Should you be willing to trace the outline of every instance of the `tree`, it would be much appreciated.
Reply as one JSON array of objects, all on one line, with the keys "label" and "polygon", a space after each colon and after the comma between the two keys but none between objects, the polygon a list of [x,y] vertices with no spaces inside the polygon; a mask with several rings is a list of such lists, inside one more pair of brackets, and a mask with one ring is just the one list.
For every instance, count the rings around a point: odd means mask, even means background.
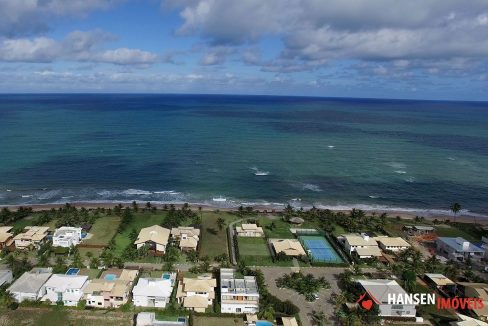
[{"label": "tree", "polygon": [[220,217],[217,219],[217,223],[220,231],[221,230],[222,230],[225,225],[225,222],[224,218]]},{"label": "tree", "polygon": [[414,292],[416,287],[416,275],[414,271],[409,270],[405,270],[402,274],[402,278],[404,281],[404,285],[407,292]]},{"label": "tree", "polygon": [[128,236],[131,241],[131,243],[133,243],[137,240],[138,236],[138,232],[133,228],[130,233],[129,236]]},{"label": "tree", "polygon": [[139,207],[138,206],[138,205],[136,201],[133,201],[132,203],[132,207],[134,211],[134,212],[138,212]]},{"label": "tree", "polygon": [[451,204],[450,208],[451,210],[454,214],[454,222],[456,222],[456,218],[457,214],[461,209],[461,205],[459,203],[455,202]]},{"label": "tree", "polygon": [[311,318],[313,323],[318,326],[324,326],[327,324],[327,320],[325,315],[323,311],[319,312],[316,311],[312,311]]}]

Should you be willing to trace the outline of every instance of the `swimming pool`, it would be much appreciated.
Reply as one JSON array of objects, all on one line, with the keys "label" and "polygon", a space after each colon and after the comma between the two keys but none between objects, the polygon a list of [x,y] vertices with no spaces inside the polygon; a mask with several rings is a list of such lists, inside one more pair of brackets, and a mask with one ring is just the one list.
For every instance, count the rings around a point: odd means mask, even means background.
[{"label": "swimming pool", "polygon": [[79,273],[80,269],[76,268],[69,268],[66,273],[66,275],[77,275]]},{"label": "swimming pool", "polygon": [[105,275],[104,279],[108,281],[112,281],[116,280],[117,276],[118,275],[112,274],[108,274],[106,275]]},{"label": "swimming pool", "polygon": [[169,273],[163,273],[162,277],[164,280],[168,280],[171,279],[171,274]]},{"label": "swimming pool", "polygon": [[321,236],[300,236],[299,238],[304,246],[310,253],[312,261],[319,262],[342,263],[343,261],[335,250],[325,237]]},{"label": "swimming pool", "polygon": [[270,322],[266,320],[259,320],[257,321],[256,322],[256,326],[273,326],[273,323]]}]

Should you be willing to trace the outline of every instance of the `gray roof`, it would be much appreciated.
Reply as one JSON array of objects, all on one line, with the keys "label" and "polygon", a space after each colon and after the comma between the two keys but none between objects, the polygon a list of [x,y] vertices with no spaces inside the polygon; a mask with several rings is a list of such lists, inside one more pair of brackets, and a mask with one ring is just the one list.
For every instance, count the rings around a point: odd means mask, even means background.
[{"label": "gray roof", "polygon": [[[440,237],[439,236],[438,241],[442,242],[448,246],[452,248],[458,252],[475,252],[482,253],[485,251],[484,250],[476,246],[470,242],[461,237]],[[463,245],[465,242],[467,245],[465,248]]]},{"label": "gray roof", "polygon": [[52,272],[34,271],[26,272],[6,290],[10,292],[35,293],[37,294],[41,288],[47,281],[51,276]]}]

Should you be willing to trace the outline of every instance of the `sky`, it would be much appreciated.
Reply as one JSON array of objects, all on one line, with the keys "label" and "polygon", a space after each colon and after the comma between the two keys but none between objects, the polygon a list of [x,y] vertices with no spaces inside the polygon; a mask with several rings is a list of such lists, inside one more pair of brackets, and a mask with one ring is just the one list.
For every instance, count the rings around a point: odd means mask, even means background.
[{"label": "sky", "polygon": [[266,0],[0,0],[0,93],[51,92],[61,93],[90,92],[255,94],[342,97],[405,98],[452,100],[488,100],[488,0]]}]

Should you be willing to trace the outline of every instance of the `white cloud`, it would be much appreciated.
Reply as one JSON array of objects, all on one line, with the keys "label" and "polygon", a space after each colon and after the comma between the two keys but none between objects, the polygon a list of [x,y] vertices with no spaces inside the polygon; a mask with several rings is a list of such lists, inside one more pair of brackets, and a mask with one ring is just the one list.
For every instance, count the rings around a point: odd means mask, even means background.
[{"label": "white cloud", "polygon": [[[477,58],[482,61],[488,54],[488,15],[488,2],[484,0],[473,0],[468,3],[455,0],[415,0],[407,1],[379,0],[242,0],[238,1],[216,0],[169,0],[172,8],[179,8],[183,23],[177,32],[181,35],[199,35],[213,45],[217,44],[231,46],[255,43],[267,36],[276,36],[283,42],[284,48],[279,58],[263,61],[253,52],[243,53],[242,58],[245,63],[261,65],[263,70],[270,71],[292,71],[310,70],[336,59],[347,59],[396,61],[405,63],[411,60],[429,60],[433,58]],[[215,55],[210,54],[204,61],[211,63],[219,61]]]},{"label": "white cloud", "polygon": [[47,30],[52,19],[63,17],[82,17],[91,11],[109,8],[118,3],[126,0],[0,0],[0,35],[11,36],[42,33]]},{"label": "white cloud", "polygon": [[110,50],[104,50],[100,48],[104,43],[115,38],[112,34],[99,30],[85,32],[81,31],[75,31],[71,33],[63,40],[59,41],[45,37],[13,39],[0,39],[0,61],[13,62],[34,62],[38,63],[53,62],[58,60],[109,63],[121,65],[143,65],[155,63],[159,61],[159,56],[153,53],[137,49],[121,48]]}]

